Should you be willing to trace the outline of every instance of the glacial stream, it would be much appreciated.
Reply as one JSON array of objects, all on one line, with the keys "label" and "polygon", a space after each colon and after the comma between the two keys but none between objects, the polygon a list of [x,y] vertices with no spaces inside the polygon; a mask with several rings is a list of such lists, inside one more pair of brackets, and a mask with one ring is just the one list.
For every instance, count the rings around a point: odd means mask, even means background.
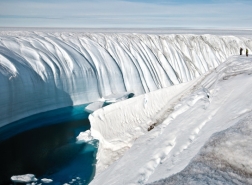
[{"label": "glacial stream", "polygon": [[83,111],[86,105],[81,105],[77,106],[63,108],[42,113],[31,116],[17,121],[0,128],[0,184],[11,184],[10,178],[14,175],[33,174],[39,179],[37,183],[41,183],[41,178],[48,178],[53,180],[52,184],[62,184],[66,183],[71,184],[88,184],[93,177],[95,170],[95,165],[96,161],[95,157],[97,150],[97,143],[76,143],[76,138],[80,132],[90,129],[90,124],[88,119],[88,114]]}]

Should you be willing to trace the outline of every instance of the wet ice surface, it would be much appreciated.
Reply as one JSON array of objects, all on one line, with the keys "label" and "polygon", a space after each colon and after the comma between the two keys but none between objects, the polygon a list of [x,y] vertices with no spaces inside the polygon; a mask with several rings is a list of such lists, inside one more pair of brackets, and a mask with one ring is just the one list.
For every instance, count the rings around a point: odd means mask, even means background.
[{"label": "wet ice surface", "polygon": [[[66,183],[77,184],[81,183],[86,184],[93,176],[95,170],[94,166],[95,162],[96,147],[96,143],[76,143],[76,138],[82,130],[83,131],[90,129],[90,124],[87,118],[88,114],[84,113],[83,110],[85,106],[81,106],[71,107],[55,110],[32,116],[11,124],[9,124],[7,128],[3,127],[2,129],[5,134],[1,137],[0,146],[1,150],[0,155],[0,184],[8,184],[12,175],[33,174],[38,178],[38,183],[43,182],[49,183],[49,179],[53,180],[52,184],[62,184]],[[14,130],[14,134],[10,133]],[[22,127],[29,127],[25,129]]]}]

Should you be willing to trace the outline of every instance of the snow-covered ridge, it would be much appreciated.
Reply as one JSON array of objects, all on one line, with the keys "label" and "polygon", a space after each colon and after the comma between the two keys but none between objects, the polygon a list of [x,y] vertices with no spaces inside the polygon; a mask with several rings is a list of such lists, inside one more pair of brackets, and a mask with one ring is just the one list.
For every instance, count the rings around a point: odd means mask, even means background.
[{"label": "snow-covered ridge", "polygon": [[238,53],[239,47],[246,47],[252,50],[252,43],[249,39],[230,36],[196,35],[158,35],[136,34],[110,34],[52,33],[26,31],[20,32],[15,32],[1,31],[0,36],[0,110],[1,114],[0,121],[1,126],[21,118],[40,112],[66,106],[91,102],[96,101],[100,98],[115,93],[132,92],[136,95],[152,91],[175,84],[189,81],[199,76],[209,70],[217,66],[231,55]]},{"label": "snow-covered ridge", "polygon": [[[251,97],[252,89],[252,57],[238,56],[233,56],[213,70],[190,82],[162,89],[121,102],[112,105],[101,110],[99,110],[90,115],[91,127],[91,135],[100,140],[99,150],[97,155],[98,161],[97,167],[98,173],[90,185],[146,184],[158,181],[153,184],[204,184],[204,182],[215,184],[251,184],[251,161],[249,161],[251,146],[248,144],[251,139],[251,121],[252,101]],[[229,132],[220,133],[221,137],[215,138],[215,141],[210,140],[210,144],[205,145],[205,149],[198,156],[197,154],[201,147],[208,141],[212,134],[226,129],[232,126],[245,117],[246,123],[234,128]],[[151,130],[147,131],[148,127],[154,123],[159,123]],[[109,161],[111,165],[102,172],[101,172]],[[169,90],[174,93],[170,101]],[[189,161],[196,156],[192,163]],[[115,159],[119,159],[112,164],[111,164]],[[147,97],[147,103],[145,103],[145,97]],[[106,155],[106,151],[111,155]],[[103,155],[99,154],[101,150]],[[170,177],[177,173],[174,177]]]}]

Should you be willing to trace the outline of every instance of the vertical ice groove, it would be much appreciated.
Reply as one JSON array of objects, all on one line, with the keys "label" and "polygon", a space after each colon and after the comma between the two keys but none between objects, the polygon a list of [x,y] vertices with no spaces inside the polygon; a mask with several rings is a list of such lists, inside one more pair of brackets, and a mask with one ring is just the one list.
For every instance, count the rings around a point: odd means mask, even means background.
[{"label": "vertical ice groove", "polygon": [[[149,65],[150,71],[153,71],[152,75],[152,79],[153,77],[157,88],[163,87],[162,86],[162,81],[161,83],[162,77],[162,70],[160,70],[160,68],[158,60],[156,60],[156,59],[153,55],[152,51],[150,51],[148,47],[142,42],[140,42],[143,48],[144,54],[145,54],[147,58],[146,58],[148,63],[147,64]],[[156,62],[151,62],[154,61]]]},{"label": "vertical ice groove", "polygon": [[[111,53],[110,51],[109,53],[109,45],[108,47],[107,43],[105,39],[104,40],[106,43],[105,47],[101,45],[100,45],[106,52],[111,58],[117,67],[117,69],[120,75],[121,75],[122,83],[124,87],[124,91],[126,91],[127,88],[126,87],[124,77],[123,71],[122,73],[123,68],[124,67],[120,66],[119,61],[115,59],[115,58]],[[115,44],[112,44],[112,46],[115,46]]]},{"label": "vertical ice groove", "polygon": [[[141,41],[138,41],[138,44],[136,41],[133,45],[135,49],[134,52],[134,53],[137,57],[138,62],[139,62],[144,75],[144,79],[146,79],[146,86],[147,86],[149,91],[152,91],[157,89],[154,76],[153,71],[151,68],[150,64],[148,62],[148,56],[146,56],[145,52],[141,46]],[[155,62],[154,60],[153,62]]]},{"label": "vertical ice groove", "polygon": [[[166,77],[161,76],[161,77],[160,81],[159,78],[158,78],[159,82],[159,83],[161,86],[162,87],[167,87],[168,85],[172,85],[174,84],[169,75],[173,76],[172,75],[173,71],[170,70],[172,69],[168,69],[168,71],[165,70],[165,66],[164,65],[161,61],[162,60],[158,58],[158,54],[153,51],[152,49],[147,46],[146,46],[148,50],[153,52],[152,55],[155,59],[157,62],[159,68],[160,66],[159,72],[157,72],[157,75],[160,76],[158,75],[163,75]],[[167,61],[165,62],[169,64]],[[159,74],[160,72],[161,74]]]},{"label": "vertical ice groove", "polygon": [[[147,44],[150,42],[148,42],[149,38],[148,37],[143,39],[144,38],[139,37],[140,39],[140,45],[144,55],[147,63],[146,64],[150,67],[148,67],[152,73],[152,78],[154,78],[155,83],[157,87],[162,87],[160,86],[161,84],[160,79],[158,77],[159,75],[163,75],[162,74],[157,72],[159,65],[159,64],[155,57],[153,57],[153,52],[150,50],[149,49]],[[154,61],[156,62],[151,62]]]},{"label": "vertical ice groove", "polygon": [[[118,65],[123,77],[124,85],[125,83],[125,88],[127,91],[131,91],[133,89],[131,86],[132,83],[134,83],[134,79],[139,79],[139,77],[133,77],[130,75],[135,75],[135,66],[133,62],[128,54],[120,45],[120,43],[118,43],[118,40],[106,39],[105,37],[105,42],[106,48],[108,52],[114,59],[114,60]],[[123,61],[128,61],[127,63]],[[128,69],[128,70],[125,69],[129,68]],[[133,67],[132,65],[133,63]]]},{"label": "vertical ice groove", "polygon": [[[4,114],[0,119],[0,126],[29,115],[43,111],[66,106],[86,103],[95,101],[104,96],[114,93],[118,93],[128,91],[138,95],[175,84],[189,81],[196,78],[205,73],[209,70],[217,67],[220,63],[225,61],[231,55],[238,54],[239,47],[248,48],[252,51],[252,43],[250,39],[240,37],[230,36],[198,35],[166,35],[144,34],[116,33],[82,33],[60,32],[26,31],[0,31],[0,80],[2,88],[0,88],[0,104],[3,105],[0,109]],[[20,92],[15,97],[13,92]]]},{"label": "vertical ice groove", "polygon": [[[145,91],[145,87],[143,83],[144,79],[142,78],[142,74],[139,66],[138,63],[133,55],[131,54],[130,49],[126,44],[120,43],[120,47],[122,48],[122,54],[118,56],[124,57],[123,56],[127,57],[122,59],[122,63],[123,63],[125,67],[124,69],[127,76],[130,74],[135,76],[129,76],[129,79],[126,80],[130,80],[132,83],[129,88],[130,89],[140,89],[135,92],[143,92]],[[128,66],[130,66],[129,63],[130,62],[133,64],[131,65],[133,66],[129,68]],[[128,62],[125,62],[126,61]]]}]

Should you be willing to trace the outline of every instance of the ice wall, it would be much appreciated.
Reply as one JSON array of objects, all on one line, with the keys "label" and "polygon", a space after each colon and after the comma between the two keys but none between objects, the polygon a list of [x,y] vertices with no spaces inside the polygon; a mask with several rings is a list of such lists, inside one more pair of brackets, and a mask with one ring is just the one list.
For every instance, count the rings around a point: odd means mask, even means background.
[{"label": "ice wall", "polygon": [[1,114],[0,119],[0,126],[35,113],[66,106],[91,102],[95,101],[100,98],[115,93],[128,92],[132,92],[137,95],[155,90],[175,84],[192,80],[209,70],[215,67],[229,56],[238,53],[239,47],[247,47],[252,49],[252,45],[249,39],[230,36],[194,35],[158,35],[136,34],[102,34],[62,33],[56,32],[52,33],[25,31],[21,32],[11,31],[13,32],[3,31],[0,34],[0,110]]}]

